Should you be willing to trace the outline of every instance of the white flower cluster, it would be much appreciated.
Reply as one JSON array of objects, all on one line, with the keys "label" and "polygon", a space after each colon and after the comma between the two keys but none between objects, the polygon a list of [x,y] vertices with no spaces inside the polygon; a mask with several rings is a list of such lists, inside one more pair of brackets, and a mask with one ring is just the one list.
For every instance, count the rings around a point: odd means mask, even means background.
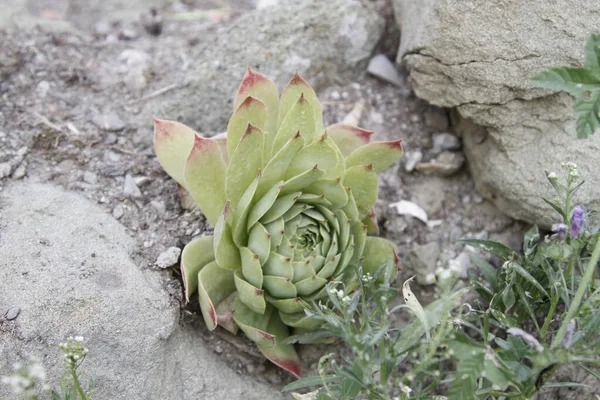
[{"label": "white flower cluster", "polygon": [[82,343],[84,339],[80,335],[75,337],[69,337],[65,343],[60,343],[59,348],[64,352],[65,358],[65,363],[69,369],[74,367],[84,359],[88,352],[87,348],[83,347]]},{"label": "white flower cluster", "polygon": [[370,283],[373,279],[371,273],[367,272],[366,274],[362,276],[362,281],[365,285],[366,284]]},{"label": "white flower cluster", "polygon": [[578,165],[572,162],[566,162],[568,163],[562,163],[561,166],[565,167],[568,171],[570,181],[571,180],[575,180],[580,177],[578,170]]}]

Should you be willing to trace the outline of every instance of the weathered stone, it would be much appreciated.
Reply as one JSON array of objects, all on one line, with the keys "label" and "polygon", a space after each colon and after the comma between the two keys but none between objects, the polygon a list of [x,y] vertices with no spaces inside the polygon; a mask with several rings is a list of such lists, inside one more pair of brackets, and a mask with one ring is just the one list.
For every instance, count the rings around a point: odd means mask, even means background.
[{"label": "weathered stone", "polygon": [[102,129],[109,131],[119,131],[125,128],[126,125],[116,112],[111,111],[104,113],[97,113],[93,115],[91,120],[94,124]]},{"label": "weathered stone", "polygon": [[[94,397],[100,399],[248,399],[283,399],[281,393],[249,378],[237,374],[206,346],[201,338],[192,328],[179,325],[180,311],[179,302],[172,298],[164,288],[165,273],[138,267],[128,255],[136,251],[135,240],[128,235],[125,228],[93,202],[54,186],[21,183],[9,185],[0,194],[0,204],[2,215],[2,239],[0,243],[0,304],[18,305],[21,310],[18,318],[7,322],[9,329],[0,330],[0,375],[8,374],[16,362],[27,363],[31,356],[42,358],[47,371],[47,382],[56,387],[59,377],[63,372],[63,356],[57,346],[70,336],[83,336],[90,353],[81,369],[85,379],[93,378],[95,383]],[[11,398],[6,385],[0,385],[0,398]]]},{"label": "weathered stone", "polygon": [[447,150],[459,150],[461,147],[460,139],[454,135],[445,132],[433,135],[433,149],[435,152],[439,152]]},{"label": "weathered stone", "polygon": [[177,247],[170,247],[159,255],[156,261],[155,265],[159,268],[163,269],[168,268],[175,265],[178,261],[181,254],[181,249]]},{"label": "weathered stone", "polygon": [[370,60],[367,68],[367,72],[376,77],[383,80],[396,86],[402,86],[402,80],[395,66],[384,54],[380,54],[375,56]]},{"label": "weathered stone", "polygon": [[[548,67],[581,65],[584,57],[583,48],[588,35],[600,26],[600,3],[583,0],[574,0],[567,8],[556,2],[540,0],[509,0],[499,3],[470,0],[428,1],[395,0],[396,17],[403,33],[398,58],[407,68],[416,94],[434,105],[456,109],[454,120],[458,123],[457,130],[462,134],[465,153],[478,191],[512,217],[548,226],[550,219],[544,217],[553,212],[539,197],[551,195],[551,188],[544,179],[544,170],[557,169],[561,161],[577,162],[582,178],[594,176],[600,163],[600,135],[584,140],[576,140],[575,125],[572,108],[574,100],[565,94],[552,94],[547,90],[532,87],[530,77]],[[577,196],[588,208],[600,207],[600,186],[588,184],[582,187]]]},{"label": "weathered stone", "polygon": [[414,246],[410,253],[410,259],[411,267],[416,276],[417,282],[422,285],[429,285],[435,282],[435,272],[438,260],[441,250],[440,244],[436,242],[431,242],[426,244]]},{"label": "weathered stone", "polygon": [[312,0],[302,1],[296,0],[283,2],[259,11],[251,12],[242,17],[229,29],[206,41],[210,45],[202,48],[202,53],[186,75],[191,78],[186,86],[173,90],[147,102],[139,118],[145,118],[139,122],[149,126],[151,116],[180,121],[202,132],[223,132],[232,111],[232,99],[248,66],[274,80],[281,90],[296,70],[318,91],[335,81],[347,81],[363,70],[384,29],[384,20],[373,8],[357,0]]},{"label": "weathered stone", "polygon": [[425,174],[445,177],[450,176],[458,172],[461,168],[465,161],[465,156],[461,153],[457,153],[446,151],[441,153],[434,159],[428,162],[423,163],[419,163],[415,166],[417,171]]}]

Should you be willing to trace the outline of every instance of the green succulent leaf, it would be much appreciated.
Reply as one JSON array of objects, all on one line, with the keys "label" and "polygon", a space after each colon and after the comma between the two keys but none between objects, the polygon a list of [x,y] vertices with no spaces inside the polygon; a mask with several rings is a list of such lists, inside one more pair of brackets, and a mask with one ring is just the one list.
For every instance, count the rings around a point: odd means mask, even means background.
[{"label": "green succulent leaf", "polygon": [[293,107],[299,98],[303,96],[310,105],[312,109],[315,121],[315,134],[321,134],[323,131],[323,127],[321,106],[315,91],[312,88],[305,80],[301,78],[299,74],[295,73],[291,80],[286,86],[282,92],[280,100],[280,108],[279,121],[280,125]]},{"label": "green succulent leaf", "polygon": [[[239,88],[234,100],[234,109],[236,109],[250,96],[260,100],[264,105],[266,109],[266,121],[264,127],[266,134],[266,141],[265,148],[269,149],[277,129],[279,108],[279,95],[276,85],[268,78],[248,68]],[[255,125],[260,126],[260,124]]]},{"label": "green succulent leaf", "polygon": [[211,224],[215,224],[226,202],[225,187],[226,166],[218,143],[212,139],[196,136],[194,144],[186,161],[184,173],[185,185],[200,209]]},{"label": "green succulent leaf", "polygon": [[265,129],[267,116],[266,108],[263,102],[251,96],[249,96],[241,103],[230,119],[227,129],[227,153],[229,158],[232,157],[240,141],[247,132],[249,124],[261,130],[261,131]]},{"label": "green succulent leaf", "polygon": [[302,93],[294,105],[284,118],[276,134],[270,154],[276,154],[296,133],[300,133],[304,140],[304,144],[306,145],[312,142],[315,136],[315,118],[313,109]]},{"label": "green succulent leaf", "polygon": [[214,260],[199,271],[198,276],[198,294],[201,311],[208,329],[212,330],[215,329],[218,323],[218,315],[216,307],[219,304],[236,290],[233,273],[220,267]]},{"label": "green succulent leaf", "polygon": [[180,123],[164,120],[154,119],[154,142],[156,155],[161,165],[170,176],[181,185],[185,187],[185,179],[184,174],[187,156],[189,155],[194,145],[195,139],[198,134],[190,128]]},{"label": "green succulent leaf", "polygon": [[227,221],[228,216],[231,203],[227,202],[223,210],[221,217],[219,218],[214,230],[214,245],[213,247],[216,261],[220,267],[232,271],[241,267],[241,263],[239,250],[234,241],[232,236],[231,227]]},{"label": "green succulent leaf", "polygon": [[361,165],[372,165],[376,173],[379,173],[395,163],[402,156],[403,151],[400,139],[396,141],[371,143],[358,148],[348,155],[346,159],[346,165],[348,168]]},{"label": "green succulent leaf", "polygon": [[327,135],[335,142],[344,157],[346,157],[359,148],[369,143],[371,135],[375,132],[350,125],[341,123],[337,123],[326,128]]},{"label": "green succulent leaf", "polygon": [[356,205],[360,215],[367,216],[377,200],[378,190],[378,179],[376,173],[371,165],[352,166],[347,170],[344,179],[344,185],[351,188]]},{"label": "green succulent leaf", "polygon": [[237,147],[230,158],[225,181],[225,191],[228,199],[231,203],[234,208],[243,194],[254,179],[262,166],[262,152],[264,140],[264,134],[259,128],[249,124]]},{"label": "green succulent leaf", "polygon": [[213,243],[213,236],[206,236],[197,238],[188,243],[183,250],[181,260],[181,272],[184,285],[185,295],[186,301],[189,302],[191,294],[196,292],[198,287],[198,274],[202,268],[214,260]]},{"label": "green succulent leaf", "polygon": [[[377,237],[366,237],[363,253],[363,273],[369,273],[373,275],[384,265],[389,264],[389,282],[393,281],[396,277],[399,264],[399,259],[396,250],[396,246],[388,240]],[[380,275],[378,281],[383,282],[385,278],[384,275]]]},{"label": "green succulent leaf", "polygon": [[267,344],[258,343],[259,350],[274,364],[291,373],[298,378],[300,377],[301,371],[300,361],[293,345],[289,344],[284,344],[285,340],[289,337],[289,331],[287,326],[282,321],[278,312],[274,311],[268,324],[267,332],[275,336],[275,345],[271,346]]}]

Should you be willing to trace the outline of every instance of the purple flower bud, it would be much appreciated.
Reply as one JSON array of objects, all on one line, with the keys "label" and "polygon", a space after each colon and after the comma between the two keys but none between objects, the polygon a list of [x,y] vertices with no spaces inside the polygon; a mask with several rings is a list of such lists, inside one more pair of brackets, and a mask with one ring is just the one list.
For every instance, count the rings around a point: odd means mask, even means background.
[{"label": "purple flower bud", "polygon": [[570,238],[574,239],[579,237],[583,231],[584,224],[585,220],[585,210],[583,206],[577,205],[573,210],[571,217]]}]

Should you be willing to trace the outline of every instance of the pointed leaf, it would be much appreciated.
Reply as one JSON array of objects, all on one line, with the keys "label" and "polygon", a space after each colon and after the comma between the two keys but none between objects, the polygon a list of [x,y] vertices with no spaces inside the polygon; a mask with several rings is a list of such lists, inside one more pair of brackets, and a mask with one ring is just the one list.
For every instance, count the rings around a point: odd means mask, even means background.
[{"label": "pointed leaf", "polygon": [[203,267],[214,260],[213,245],[213,236],[208,236],[204,237],[199,237],[193,240],[186,245],[183,250],[181,260],[181,272],[184,285],[186,302],[189,302],[190,295],[197,291],[198,283],[198,274]]},{"label": "pointed leaf", "polygon": [[226,176],[225,186],[225,190],[227,198],[231,203],[235,208],[240,198],[254,179],[262,166],[262,151],[264,136],[262,131],[258,128],[249,124],[245,132],[233,154],[230,158]]},{"label": "pointed leaf", "polygon": [[282,195],[298,191],[302,191],[314,182],[321,178],[326,172],[321,169],[319,169],[316,163],[313,168],[310,169],[291,178],[284,182],[282,191],[281,192]]},{"label": "pointed leaf", "polygon": [[313,330],[324,324],[323,321],[313,318],[309,317],[303,312],[290,314],[281,312],[279,314],[284,324],[295,328],[299,328],[307,330]]},{"label": "pointed leaf", "polygon": [[[250,283],[241,275],[243,274],[240,270],[236,270],[234,273],[235,284],[239,300],[247,306],[253,311],[259,314],[264,314],[266,307],[266,303],[263,290]],[[262,279],[262,272],[261,274],[261,281]]]},{"label": "pointed leaf", "polygon": [[600,77],[600,34],[591,34],[588,39],[585,49],[585,57],[584,66],[588,69],[598,77]]},{"label": "pointed leaf", "polygon": [[315,118],[313,110],[310,104],[303,95],[300,95],[292,109],[287,114],[280,125],[274,140],[271,152],[270,154],[275,154],[299,131],[304,140],[304,144],[306,145],[312,142],[316,136]]},{"label": "pointed leaf", "polygon": [[156,155],[163,169],[176,181],[181,185],[185,187],[185,182],[184,173],[186,161],[194,145],[195,138],[197,135],[195,131],[183,124],[176,122],[164,120],[154,119],[154,142]]},{"label": "pointed leaf", "polygon": [[486,251],[495,255],[504,260],[509,259],[513,255],[514,251],[505,245],[496,241],[475,239],[459,239],[458,242]]},{"label": "pointed leaf", "polygon": [[248,125],[251,125],[258,128],[262,131],[265,129],[267,114],[266,108],[263,102],[253,97],[249,96],[241,103],[232,116],[227,127],[227,152],[229,159],[233,155],[240,141],[247,131]]},{"label": "pointed leaf", "polygon": [[368,166],[356,166],[349,168],[346,172],[344,179],[344,185],[351,188],[359,213],[365,216],[370,212],[376,201],[378,193],[378,180],[376,172],[373,169],[369,164]]},{"label": "pointed leaf", "polygon": [[553,68],[535,75],[532,79],[533,83],[537,86],[567,92],[577,96],[582,94],[584,90],[597,90],[600,83],[600,79],[595,76],[586,68],[581,68],[566,67],[562,68]]},{"label": "pointed leaf", "polygon": [[[273,205],[277,199],[282,188],[283,181],[281,181],[274,185],[267,191],[265,195],[260,198],[257,202],[251,209],[248,216],[248,221],[247,223],[248,229],[251,229],[255,223],[256,223],[266,214]],[[259,185],[260,188],[260,182]]]},{"label": "pointed leaf", "polygon": [[277,311],[274,311],[270,319],[267,330],[271,334],[275,336],[275,345],[273,346],[263,343],[257,343],[258,347],[262,354],[274,364],[289,372],[298,378],[300,377],[301,369],[300,361],[293,345],[289,344],[284,344],[285,339],[289,338],[289,332],[287,327],[282,321]]},{"label": "pointed leaf", "polygon": [[267,304],[264,313],[256,313],[237,297],[234,307],[234,320],[242,330],[250,339],[258,344],[263,344],[269,346],[275,345],[275,335],[267,332],[270,318],[274,312],[273,306]]},{"label": "pointed leaf", "polygon": [[283,312],[289,313],[293,313],[302,312],[305,308],[303,300],[299,297],[288,299],[278,299],[268,295],[266,297],[269,303],[271,304],[279,310]]},{"label": "pointed leaf", "polygon": [[249,96],[251,96],[261,101],[265,106],[267,114],[267,119],[264,127],[266,143],[265,148],[269,149],[276,131],[278,123],[279,95],[276,85],[268,78],[248,68],[239,88],[234,101],[234,109],[237,109],[244,100]]},{"label": "pointed leaf", "polygon": [[206,265],[198,274],[198,291],[200,308],[206,324],[209,330],[213,330],[217,326],[218,316],[215,307],[236,290],[233,273],[220,267],[217,263],[213,261]]},{"label": "pointed leaf", "polygon": [[414,276],[405,281],[402,288],[402,291],[405,304],[412,310],[415,315],[419,320],[423,326],[428,342],[431,340],[430,333],[430,328],[429,324],[428,319],[423,308],[419,302],[410,288],[410,283],[414,278]]},{"label": "pointed leaf", "polygon": [[211,224],[215,224],[222,210],[226,200],[225,191],[225,180],[226,166],[221,153],[218,143],[214,140],[196,136],[194,145],[186,161],[184,174],[185,180],[185,185],[203,213]]},{"label": "pointed leaf", "polygon": [[376,173],[379,173],[395,163],[402,156],[403,151],[400,139],[396,141],[370,143],[357,149],[347,156],[346,161],[346,167],[349,168],[355,166],[372,164]]},{"label": "pointed leaf", "polygon": [[248,236],[247,221],[251,206],[261,175],[259,173],[252,183],[247,187],[238,204],[233,219],[232,228],[234,241],[238,247],[243,246],[248,240]]},{"label": "pointed leaf", "polygon": [[291,279],[277,276],[273,276],[265,275],[263,279],[263,286],[266,291],[272,296],[279,298],[293,298],[297,297],[297,292],[295,286],[291,283]]},{"label": "pointed leaf", "polygon": [[293,272],[291,258],[272,252],[269,257],[264,266],[264,274],[273,276],[280,277],[290,280],[293,276]]},{"label": "pointed leaf", "polygon": [[344,157],[346,157],[354,151],[365,144],[369,143],[371,135],[375,132],[350,125],[341,123],[331,125],[325,129],[329,137],[336,143]]},{"label": "pointed leaf", "polygon": [[379,228],[377,218],[374,210],[372,209],[371,209],[367,216],[364,217],[361,222],[366,226],[368,235],[369,234],[378,235],[379,233]]},{"label": "pointed leaf", "polygon": [[280,196],[273,204],[265,214],[261,217],[260,221],[265,224],[272,222],[277,219],[283,216],[296,202],[299,198],[302,192],[294,192],[284,195]]},{"label": "pointed leaf", "polygon": [[283,90],[280,100],[280,106],[279,123],[281,124],[285,117],[293,107],[302,94],[312,108],[315,120],[315,133],[320,134],[323,130],[323,121],[321,107],[320,103],[316,94],[312,87],[296,73],[295,74]]},{"label": "pointed leaf", "polygon": [[298,151],[291,163],[286,173],[286,178],[289,179],[308,170],[316,165],[325,172],[323,179],[336,179],[344,175],[345,168],[343,164],[340,164],[337,155],[337,150],[332,140],[324,135],[319,140],[315,141]]},{"label": "pointed leaf", "polygon": [[258,255],[261,264],[264,264],[267,260],[269,256],[271,247],[271,241],[270,234],[265,227],[265,226],[260,223],[256,223],[251,229],[249,235],[248,244],[248,248],[253,252]]},{"label": "pointed leaf", "polygon": [[258,254],[256,254],[246,247],[240,248],[240,253],[242,265],[241,272],[243,278],[256,288],[261,289],[262,287],[262,278],[263,280],[262,266]]},{"label": "pointed leaf", "polygon": [[257,197],[261,197],[277,182],[284,180],[287,170],[292,160],[296,154],[303,146],[303,139],[300,134],[297,134],[285,144],[283,148],[270,159],[263,171],[262,176],[257,193]]},{"label": "pointed leaf", "polygon": [[332,209],[343,207],[348,203],[348,191],[344,188],[340,182],[340,179],[328,180],[330,179],[320,179],[309,186],[303,191],[306,193],[318,195],[324,195],[324,198],[330,202]]},{"label": "pointed leaf", "polygon": [[241,262],[238,247],[234,242],[232,237],[231,228],[227,220],[230,207],[230,203],[228,201],[224,208],[221,216],[218,220],[214,230],[214,249],[215,259],[219,266],[225,269],[231,270],[235,270],[241,267]]}]

